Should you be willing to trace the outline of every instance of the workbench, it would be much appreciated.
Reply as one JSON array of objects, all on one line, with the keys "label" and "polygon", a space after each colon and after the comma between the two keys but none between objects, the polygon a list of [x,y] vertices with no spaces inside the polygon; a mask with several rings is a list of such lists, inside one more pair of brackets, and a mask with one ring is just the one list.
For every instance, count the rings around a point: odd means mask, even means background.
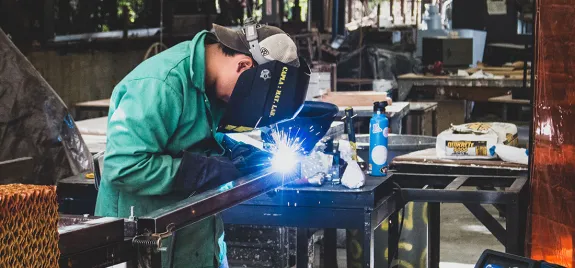
[{"label": "workbench", "polygon": [[[389,119],[389,125],[392,133],[399,134],[402,132],[403,120],[406,117],[410,110],[410,102],[396,102],[391,105],[386,107],[386,114]],[[371,118],[373,115],[373,105],[369,106],[339,106],[339,111],[337,115],[338,119],[344,117],[346,108],[351,107],[353,108],[353,110],[357,117],[364,118]]]},{"label": "workbench", "polygon": [[[532,90],[530,87],[530,82],[517,77],[503,78],[476,78],[452,76],[433,76],[413,74],[402,75],[397,78],[398,86],[398,101],[431,101],[438,102],[437,115],[438,120],[437,125],[438,129],[438,133],[447,128],[452,124],[464,124],[470,117],[474,102],[497,102],[502,103],[503,101],[514,100],[511,95],[528,90]],[[507,111],[506,108],[509,104],[503,103],[504,118],[506,118]],[[528,100],[517,100],[523,103]]]},{"label": "workbench", "polygon": [[75,122],[76,126],[80,133],[84,142],[89,149],[90,153],[95,154],[105,150],[106,146],[107,117],[99,117],[95,118],[77,121]]},{"label": "workbench", "polygon": [[[388,96],[386,92],[365,91],[357,92],[332,92],[314,99],[314,101],[321,101],[331,103],[336,105],[340,108],[337,117],[341,119],[345,113],[345,109],[349,107],[353,108],[355,115],[360,118],[370,118],[373,114],[373,103],[377,101],[385,101]],[[400,134],[402,130],[402,124],[403,120],[410,110],[410,106],[409,102],[393,102],[391,106],[386,106],[386,114],[390,120],[389,124],[392,133]]]},{"label": "workbench", "polygon": [[403,120],[403,134],[418,135],[437,136],[437,102],[410,102],[408,115],[405,120]]},{"label": "workbench", "polygon": [[75,118],[78,119],[83,119],[86,117],[84,117],[86,112],[93,111],[98,112],[99,116],[105,115],[108,112],[110,104],[110,99],[102,99],[98,100],[95,100],[83,102],[76,103],[74,106]]},{"label": "workbench", "polygon": [[531,105],[531,101],[526,99],[513,99],[511,95],[502,95],[504,96],[499,96],[490,98],[489,97],[488,102],[493,103],[500,103],[502,106],[502,118],[503,120],[507,120],[508,116],[509,106],[529,106]]},{"label": "workbench", "polygon": [[[359,267],[374,267],[374,230],[386,219],[397,211],[396,197],[387,183],[389,177],[374,177],[366,176],[366,186],[359,189],[349,189],[341,185],[327,184],[320,187],[308,186],[285,186],[276,190],[260,196],[222,212],[223,220],[227,224],[255,225],[293,227],[298,228],[297,263],[298,268],[308,267],[307,240],[304,229],[311,228],[327,229],[326,238],[330,241],[325,243],[325,267],[337,267],[335,237],[335,229],[353,229],[360,230],[363,238],[360,242],[362,250]],[[331,232],[331,238],[327,238],[329,232]],[[389,239],[397,239],[393,235]]]},{"label": "workbench", "polygon": [[[529,197],[529,185],[527,177],[527,166],[498,160],[455,160],[439,159],[434,148],[395,157],[390,166],[394,173],[391,179],[402,187],[401,194],[402,202],[428,202],[428,268],[439,268],[440,244],[440,203],[462,203],[505,247],[507,253],[524,256],[527,213]],[[490,204],[495,206],[506,219],[505,229],[481,204]]]},{"label": "workbench", "polygon": [[[441,202],[462,203],[505,245],[507,252],[523,256],[526,213],[528,194],[527,179],[524,175],[526,167],[494,160],[491,164],[440,160],[433,158],[434,151],[432,149],[396,157],[392,162],[393,174],[386,177],[373,177],[367,176],[366,185],[359,189],[348,189],[340,185],[328,183],[320,187],[306,186],[285,186],[254,198],[222,212],[224,223],[231,224],[298,227],[298,246],[297,267],[307,267],[308,263],[306,228],[318,228],[326,230],[324,259],[326,267],[336,267],[335,229],[353,229],[360,230],[361,263],[357,263],[358,267],[374,267],[374,231],[387,217],[388,221],[388,257],[398,251],[399,231],[397,211],[409,202],[429,202],[427,212],[429,222],[428,267],[434,268],[439,266],[439,231],[440,221],[439,206]],[[58,187],[60,201],[69,201],[81,196],[88,199],[90,194],[95,202],[95,191],[92,180],[79,176],[62,180]],[[494,204],[503,212],[507,220],[506,228],[502,227],[480,204]],[[514,174],[501,175],[504,169],[513,169]],[[435,173],[420,167],[434,167]],[[480,175],[465,171],[475,169]],[[66,204],[62,204],[61,208],[72,208]],[[91,194],[81,192],[91,190]],[[102,256],[104,260],[110,257]]]},{"label": "workbench", "polygon": [[[454,99],[474,101],[487,101],[491,98],[511,94],[512,90],[523,90],[524,82],[522,78],[477,78],[450,76],[428,76],[413,74],[407,74],[397,77],[398,87],[398,101],[405,101],[409,99],[417,100],[426,97],[435,100],[441,100]],[[530,82],[528,81],[525,90],[529,90]]]}]

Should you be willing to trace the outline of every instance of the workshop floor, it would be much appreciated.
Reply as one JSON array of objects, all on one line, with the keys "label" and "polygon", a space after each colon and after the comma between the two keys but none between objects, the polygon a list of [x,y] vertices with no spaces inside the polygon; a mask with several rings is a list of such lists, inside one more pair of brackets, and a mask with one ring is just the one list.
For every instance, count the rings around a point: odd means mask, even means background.
[{"label": "workshop floor", "polygon": [[[500,251],[504,251],[504,248],[488,230],[461,204],[441,204],[441,231],[440,268],[473,268],[475,263],[485,249],[491,249]],[[338,268],[346,268],[345,249],[338,249]],[[498,219],[504,227],[505,221],[499,218],[496,210],[491,206],[486,206],[487,210]],[[319,263],[318,259],[315,264]]]}]

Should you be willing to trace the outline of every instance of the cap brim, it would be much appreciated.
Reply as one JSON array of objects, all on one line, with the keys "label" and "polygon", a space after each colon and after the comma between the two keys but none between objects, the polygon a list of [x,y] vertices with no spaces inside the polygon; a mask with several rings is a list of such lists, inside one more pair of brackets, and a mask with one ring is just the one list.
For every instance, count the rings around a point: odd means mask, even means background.
[{"label": "cap brim", "polygon": [[240,52],[246,54],[251,54],[248,48],[249,46],[247,41],[242,33],[216,24],[213,24],[213,31],[216,37],[220,43],[229,48]]}]

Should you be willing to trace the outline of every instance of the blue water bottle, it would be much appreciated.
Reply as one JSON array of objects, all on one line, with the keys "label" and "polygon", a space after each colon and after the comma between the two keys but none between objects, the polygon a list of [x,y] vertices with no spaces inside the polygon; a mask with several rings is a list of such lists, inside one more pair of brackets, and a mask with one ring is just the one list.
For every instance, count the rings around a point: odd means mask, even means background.
[{"label": "blue water bottle", "polygon": [[374,113],[370,121],[370,134],[369,167],[372,176],[386,176],[388,167],[387,158],[388,154],[387,145],[388,147],[389,122],[385,114],[385,108],[388,102],[384,101],[382,102],[374,102]]}]

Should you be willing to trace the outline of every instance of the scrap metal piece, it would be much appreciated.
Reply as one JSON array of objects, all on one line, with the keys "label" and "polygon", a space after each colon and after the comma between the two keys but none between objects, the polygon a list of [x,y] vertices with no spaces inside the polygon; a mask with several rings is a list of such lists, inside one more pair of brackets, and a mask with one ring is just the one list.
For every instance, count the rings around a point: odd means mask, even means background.
[{"label": "scrap metal piece", "polygon": [[213,189],[198,194],[174,204],[152,212],[137,219],[138,233],[142,234],[148,232],[157,233],[165,230],[169,225],[173,224],[177,230],[236,205],[288,183],[299,177],[299,166],[292,175],[287,175],[276,172],[269,168],[230,182]]},{"label": "scrap metal piece", "polygon": [[323,184],[325,180],[326,174],[322,172],[320,172],[312,176],[307,179],[309,183],[309,184],[319,186],[323,185]]}]

